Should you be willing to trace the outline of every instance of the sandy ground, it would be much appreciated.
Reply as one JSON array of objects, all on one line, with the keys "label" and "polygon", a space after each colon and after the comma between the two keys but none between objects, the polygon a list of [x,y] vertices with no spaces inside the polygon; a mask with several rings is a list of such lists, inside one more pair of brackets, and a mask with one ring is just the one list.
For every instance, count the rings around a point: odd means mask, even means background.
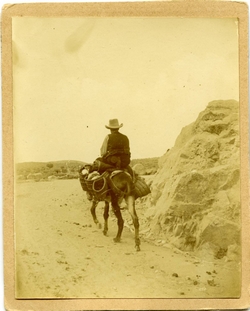
[{"label": "sandy ground", "polygon": [[[236,297],[240,294],[238,290],[239,286],[240,265],[232,261],[227,262],[223,259],[209,261],[205,258],[199,258],[190,253],[182,253],[169,247],[157,246],[141,237],[141,252],[136,252],[134,246],[134,237],[131,231],[130,216],[127,210],[123,210],[125,225],[121,243],[115,244],[112,239],[116,234],[117,227],[114,215],[110,213],[108,236],[104,236],[101,230],[95,227],[90,212],[90,204],[87,200],[78,180],[57,180],[48,182],[34,182],[18,183],[16,187],[15,221],[16,241],[16,298],[193,298]],[[97,206],[97,216],[102,222],[103,202]],[[142,205],[137,204],[137,214],[142,220],[144,209]],[[142,225],[141,231],[147,231]]]}]

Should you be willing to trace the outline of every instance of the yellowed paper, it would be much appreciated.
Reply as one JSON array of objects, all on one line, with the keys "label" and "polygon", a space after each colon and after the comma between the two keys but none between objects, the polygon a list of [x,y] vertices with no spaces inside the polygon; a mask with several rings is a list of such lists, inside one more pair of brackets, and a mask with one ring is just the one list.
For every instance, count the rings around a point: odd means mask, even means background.
[{"label": "yellowed paper", "polygon": [[[248,115],[248,73],[247,66],[248,10],[245,3],[219,1],[213,2],[182,1],[172,2],[20,4],[3,6],[2,14],[3,146],[4,178],[4,223],[5,307],[12,310],[45,309],[65,310],[148,309],[236,309],[249,307],[249,260]],[[144,167],[134,166],[150,185],[151,193],[136,203],[140,226],[141,252],[134,251],[134,229],[128,210],[123,206],[122,214],[125,221],[121,244],[112,243],[117,229],[115,216],[110,212],[108,236],[104,236],[91,219],[90,206],[77,178],[77,166],[80,162],[91,163],[99,156],[101,144],[108,132],[105,126],[111,118],[118,118],[123,125],[120,131],[129,136],[132,159],[157,159],[157,170],[149,172],[144,161]],[[101,223],[103,210],[99,202],[97,213]]]}]

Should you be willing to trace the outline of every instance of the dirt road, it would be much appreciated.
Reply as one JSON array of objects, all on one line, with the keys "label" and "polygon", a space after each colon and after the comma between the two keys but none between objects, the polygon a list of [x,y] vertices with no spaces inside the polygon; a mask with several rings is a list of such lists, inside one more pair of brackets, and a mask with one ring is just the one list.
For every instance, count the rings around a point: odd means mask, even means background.
[{"label": "dirt road", "polygon": [[[222,260],[206,261],[206,258],[198,258],[188,253],[182,253],[168,247],[157,246],[147,241],[142,236],[140,252],[136,252],[134,246],[134,236],[130,229],[130,216],[127,211],[123,210],[125,225],[121,243],[116,244],[112,241],[117,229],[115,216],[110,212],[108,236],[104,236],[101,230],[94,225],[90,212],[90,204],[81,188],[78,180],[57,180],[48,182],[34,182],[18,183],[16,187],[15,227],[16,233],[16,296],[20,298],[181,298],[196,298],[231,297],[237,295],[235,289],[238,285],[237,275],[240,268],[235,262],[226,262]],[[97,210],[97,216],[102,222],[103,203],[99,203]],[[143,206],[137,205],[138,218],[143,218]],[[146,229],[141,227],[142,232]]]}]

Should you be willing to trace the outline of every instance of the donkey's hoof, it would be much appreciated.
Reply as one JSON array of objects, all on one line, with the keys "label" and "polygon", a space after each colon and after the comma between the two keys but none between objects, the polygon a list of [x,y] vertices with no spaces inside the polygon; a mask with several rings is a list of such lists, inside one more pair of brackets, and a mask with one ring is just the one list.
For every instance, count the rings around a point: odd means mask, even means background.
[{"label": "donkey's hoof", "polygon": [[107,230],[103,230],[103,235],[107,236]]},{"label": "donkey's hoof", "polygon": [[102,228],[102,225],[99,223],[97,223],[97,228],[100,229]]},{"label": "donkey's hoof", "polygon": [[114,238],[113,240],[115,243],[119,243],[120,242],[120,238],[116,238],[118,237]]},{"label": "donkey's hoof", "polygon": [[135,245],[135,248],[137,252],[140,251],[140,246],[139,245]]}]

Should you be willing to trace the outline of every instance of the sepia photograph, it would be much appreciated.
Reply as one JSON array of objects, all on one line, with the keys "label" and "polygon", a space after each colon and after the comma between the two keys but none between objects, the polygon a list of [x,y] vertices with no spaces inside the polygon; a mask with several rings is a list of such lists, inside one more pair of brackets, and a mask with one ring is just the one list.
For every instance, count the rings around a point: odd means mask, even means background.
[{"label": "sepia photograph", "polygon": [[246,149],[247,136],[244,136],[242,113],[246,116],[247,110],[241,95],[241,87],[239,19],[235,16],[186,16],[134,14],[96,14],[45,15],[41,14],[11,15],[11,41],[12,135],[13,191],[13,257],[14,299],[18,301],[35,300],[86,299],[222,299],[238,300],[244,296],[243,290],[244,199],[249,186],[241,182],[248,172],[242,172],[243,153]]}]

